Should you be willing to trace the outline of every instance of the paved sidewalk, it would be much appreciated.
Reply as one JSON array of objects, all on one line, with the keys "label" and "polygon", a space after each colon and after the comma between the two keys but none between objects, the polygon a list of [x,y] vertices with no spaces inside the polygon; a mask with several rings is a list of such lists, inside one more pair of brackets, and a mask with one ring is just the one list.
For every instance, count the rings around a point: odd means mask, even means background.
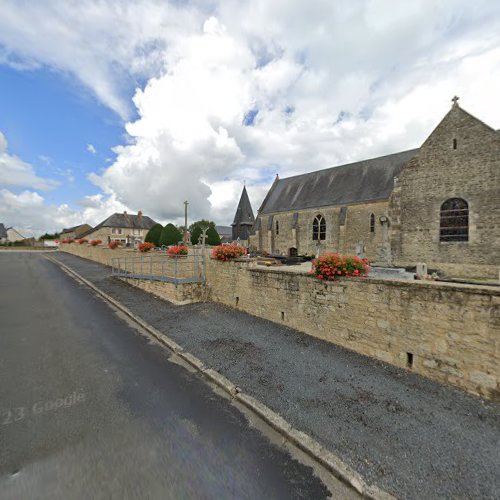
[{"label": "paved sidewalk", "polygon": [[366,480],[402,498],[500,498],[500,404],[490,403],[400,369],[367,358],[285,327],[215,304],[196,304],[185,306],[174,306],[147,293],[111,278],[108,267],[64,253],[58,253],[55,257],[76,271],[199,358],[284,417],[294,426],[310,434],[364,476]]}]

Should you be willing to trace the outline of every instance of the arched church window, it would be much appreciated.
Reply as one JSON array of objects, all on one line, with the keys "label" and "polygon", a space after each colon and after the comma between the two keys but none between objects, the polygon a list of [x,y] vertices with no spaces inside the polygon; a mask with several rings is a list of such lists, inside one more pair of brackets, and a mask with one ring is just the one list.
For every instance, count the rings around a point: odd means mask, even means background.
[{"label": "arched church window", "polygon": [[323,216],[321,215],[317,215],[314,220],[313,223],[313,240],[325,240],[326,238],[326,222]]},{"label": "arched church window", "polygon": [[370,216],[370,232],[373,233],[375,232],[375,215],[372,213]]},{"label": "arched church window", "polygon": [[279,223],[278,219],[275,223],[275,234],[278,235],[279,235]]},{"label": "arched church window", "polygon": [[468,204],[464,199],[458,198],[452,198],[447,200],[441,205],[440,214],[440,241],[444,242],[453,241],[468,241],[469,218],[468,217],[469,213]]}]

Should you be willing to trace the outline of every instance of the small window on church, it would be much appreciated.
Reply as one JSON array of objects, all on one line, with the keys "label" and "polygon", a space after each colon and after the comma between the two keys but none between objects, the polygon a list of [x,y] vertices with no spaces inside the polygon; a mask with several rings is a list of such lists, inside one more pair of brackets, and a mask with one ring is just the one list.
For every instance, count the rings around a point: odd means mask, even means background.
[{"label": "small window on church", "polygon": [[326,223],[324,217],[320,215],[317,215],[314,220],[313,223],[313,240],[325,240],[326,238]]},{"label": "small window on church", "polygon": [[370,232],[373,233],[375,232],[375,215],[372,213],[370,216]]},{"label": "small window on church", "polygon": [[279,235],[279,221],[276,221],[275,224],[275,234],[278,235]]},{"label": "small window on church", "polygon": [[447,200],[442,204],[440,212],[440,241],[444,242],[455,241],[468,241],[468,231],[469,221],[468,216],[469,214],[468,205],[466,201],[460,198],[452,198]]}]

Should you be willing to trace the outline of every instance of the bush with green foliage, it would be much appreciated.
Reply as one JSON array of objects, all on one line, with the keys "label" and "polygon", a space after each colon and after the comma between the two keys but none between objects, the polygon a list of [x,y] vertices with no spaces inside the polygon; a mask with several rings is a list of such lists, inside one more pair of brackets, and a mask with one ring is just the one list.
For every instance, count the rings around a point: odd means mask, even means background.
[{"label": "bush with green foliage", "polygon": [[[204,229],[206,228],[213,227],[215,230],[215,222],[203,219],[193,223],[189,226],[189,230],[191,235],[190,239],[192,244],[195,245],[201,243],[200,238]],[[204,241],[207,243],[207,240]]]},{"label": "bush with green foliage", "polygon": [[179,230],[171,223],[168,223],[163,229],[161,233],[160,240],[159,242],[160,246],[168,246],[176,244],[182,240],[183,236]]},{"label": "bush with green foliage", "polygon": [[215,228],[215,227],[210,226],[207,232],[207,238],[206,242],[209,246],[210,245],[216,246],[221,244],[221,240],[219,235]]},{"label": "bush with green foliage", "polygon": [[164,227],[160,224],[154,224],[149,230],[145,238],[145,242],[153,243],[156,246],[160,246],[160,239],[163,228]]}]

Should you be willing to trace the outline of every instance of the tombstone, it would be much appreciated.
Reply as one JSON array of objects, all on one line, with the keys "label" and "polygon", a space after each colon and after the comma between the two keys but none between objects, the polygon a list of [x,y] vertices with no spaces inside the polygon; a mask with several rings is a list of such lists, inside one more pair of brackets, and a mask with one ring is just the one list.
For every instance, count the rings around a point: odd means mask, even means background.
[{"label": "tombstone", "polygon": [[363,241],[359,241],[361,242],[356,243],[355,250],[356,256],[360,258],[365,258],[366,256],[366,250]]},{"label": "tombstone", "polygon": [[291,257],[296,257],[298,254],[297,248],[293,247],[290,247],[288,251],[288,256]]},{"label": "tombstone", "polygon": [[416,273],[422,280],[428,273],[428,271],[426,263],[417,263],[416,266]]}]

